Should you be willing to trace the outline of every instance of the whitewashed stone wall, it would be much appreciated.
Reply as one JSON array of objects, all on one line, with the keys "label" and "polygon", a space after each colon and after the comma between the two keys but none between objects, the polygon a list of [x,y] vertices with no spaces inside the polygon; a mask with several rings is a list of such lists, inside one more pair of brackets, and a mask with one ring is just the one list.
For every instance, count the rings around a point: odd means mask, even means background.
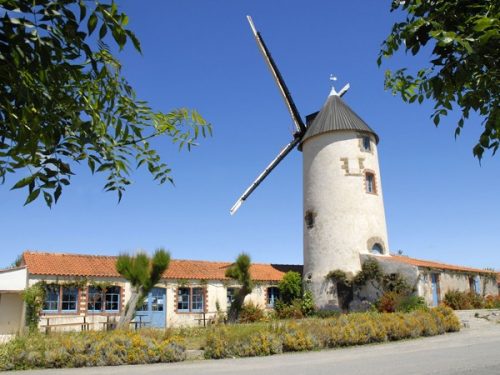
[{"label": "whitewashed stone wall", "polygon": [[[360,254],[368,254],[375,242],[382,246],[384,254],[388,254],[388,244],[380,173],[376,143],[373,135],[371,135],[371,152],[363,151],[361,146],[363,133],[337,131],[318,135],[305,141],[303,145],[303,173],[304,257],[304,277],[307,286],[313,293],[316,305],[321,308],[337,304],[335,293],[330,284],[325,278],[328,272],[337,269],[353,274],[361,270]],[[375,174],[375,194],[366,192],[365,171]]]}]

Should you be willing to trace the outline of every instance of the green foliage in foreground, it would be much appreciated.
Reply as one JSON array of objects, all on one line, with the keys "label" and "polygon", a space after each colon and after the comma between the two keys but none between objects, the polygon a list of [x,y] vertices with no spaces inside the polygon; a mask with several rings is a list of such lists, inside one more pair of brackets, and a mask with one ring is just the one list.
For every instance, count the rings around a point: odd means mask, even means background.
[{"label": "green foliage in foreground", "polygon": [[386,72],[385,86],[395,94],[400,94],[405,103],[422,102],[427,98],[435,103],[432,117],[435,125],[455,107],[462,112],[455,131],[455,136],[459,135],[471,112],[477,112],[483,119],[483,130],[473,150],[474,156],[481,159],[485,150],[491,150],[493,154],[500,148],[500,63],[500,2],[488,0],[439,0],[429,1],[415,0],[407,1],[393,0],[391,11],[400,11],[406,15],[402,22],[395,23],[390,34],[383,43],[378,60],[380,66],[382,58],[393,57],[399,49],[416,56],[421,51],[424,58],[420,68],[415,72],[410,72],[405,68]]},{"label": "green foliage in foreground", "polygon": [[262,356],[295,351],[302,351],[399,340],[424,336],[431,336],[449,332],[459,331],[460,323],[451,309],[444,307],[439,307],[427,311],[419,310],[408,313],[360,313],[346,314],[327,319],[306,319],[299,321],[281,321],[248,325],[240,325],[221,327],[215,327],[208,330],[205,351],[205,357],[215,359],[220,358]]},{"label": "green foliage in foreground", "polygon": [[171,331],[143,330],[139,332],[125,331],[118,331],[109,332],[87,332],[54,334],[49,336],[38,334],[32,334],[14,339],[8,343],[0,346],[0,370],[15,370],[43,368],[81,367],[166,362],[181,361],[185,359],[185,350],[181,339],[171,335]]},{"label": "green foliage in foreground", "polygon": [[161,330],[144,329],[139,331],[127,331],[64,333],[48,335],[32,334],[17,338],[6,344],[0,345],[0,370],[117,365],[128,364],[138,364],[181,361],[185,359],[185,349],[204,349],[206,359],[271,355],[286,352],[313,350],[391,341],[435,335],[460,330],[460,323],[450,308],[438,307],[426,311],[420,310],[409,313],[361,313],[343,314],[323,319],[309,318],[300,320],[274,321],[263,323],[223,325],[203,329],[197,328],[185,328]]},{"label": "green foliage in foreground", "polygon": [[[86,163],[91,172],[101,172],[108,175],[104,190],[117,192],[119,200],[131,181],[130,172],[136,167],[145,166],[155,180],[161,184],[172,180],[171,169],[163,160],[159,152],[149,144],[152,138],[161,137],[189,150],[199,137],[211,135],[211,127],[196,111],[182,108],[166,112],[156,111],[146,102],[138,98],[133,88],[122,75],[120,62],[111,52],[114,47],[124,48],[129,41],[141,53],[140,41],[128,27],[128,16],[119,10],[116,2],[109,0],[1,0],[0,5],[0,124],[0,185],[4,183],[9,175],[20,175],[12,189],[27,189],[26,205],[42,196],[49,207],[58,200],[64,187],[69,185],[77,163]],[[164,81],[161,86],[169,87]]]}]

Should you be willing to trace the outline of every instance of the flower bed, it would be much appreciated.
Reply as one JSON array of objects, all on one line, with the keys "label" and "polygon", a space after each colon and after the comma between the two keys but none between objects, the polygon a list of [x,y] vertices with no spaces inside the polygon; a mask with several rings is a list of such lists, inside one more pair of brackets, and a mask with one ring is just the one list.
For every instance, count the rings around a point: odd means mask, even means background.
[{"label": "flower bed", "polygon": [[185,359],[185,351],[182,340],[171,336],[162,331],[143,330],[138,332],[130,331],[95,332],[61,333],[47,336],[42,334],[31,334],[26,336],[18,337],[4,345],[0,345],[0,370],[12,370],[40,368],[79,367],[131,364],[138,364],[181,361]]},{"label": "flower bed", "polygon": [[18,337],[6,344],[0,345],[0,370],[69,367],[98,366],[183,361],[186,357],[186,349],[204,349],[205,358],[210,359],[271,355],[286,352],[314,350],[390,341],[434,335],[460,330],[460,322],[449,307],[418,310],[408,313],[380,313],[376,312],[344,314],[327,318],[309,318],[298,320],[275,320],[271,322],[214,326],[206,329],[196,328],[186,328],[162,330],[145,329],[138,331],[60,333],[51,335],[35,334]]},{"label": "flower bed", "polygon": [[280,321],[248,325],[239,325],[223,327],[215,327],[208,330],[205,351],[205,357],[215,359],[233,357],[263,356],[287,352],[311,350],[381,342],[436,335],[460,330],[460,323],[452,310],[446,307],[440,307],[428,310],[419,310],[408,313],[354,313],[326,319],[311,318],[298,321]]}]

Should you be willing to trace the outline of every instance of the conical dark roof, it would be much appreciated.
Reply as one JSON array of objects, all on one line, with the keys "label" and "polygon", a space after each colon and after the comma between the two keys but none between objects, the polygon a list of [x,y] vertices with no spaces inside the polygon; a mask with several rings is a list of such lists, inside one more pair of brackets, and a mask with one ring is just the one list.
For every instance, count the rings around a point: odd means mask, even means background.
[{"label": "conical dark roof", "polygon": [[350,130],[370,133],[374,135],[378,144],[379,139],[378,136],[353,110],[337,95],[330,95],[320,112],[315,117],[311,124],[308,126],[305,134],[301,141],[300,150],[303,143],[308,139],[319,134],[334,131]]}]

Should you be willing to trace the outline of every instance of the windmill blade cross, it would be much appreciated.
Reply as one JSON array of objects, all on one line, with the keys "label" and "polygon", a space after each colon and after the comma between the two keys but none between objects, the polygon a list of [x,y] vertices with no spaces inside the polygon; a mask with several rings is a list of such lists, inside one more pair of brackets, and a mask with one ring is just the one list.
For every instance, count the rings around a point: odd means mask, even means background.
[{"label": "windmill blade cross", "polygon": [[259,185],[269,174],[283,159],[287,154],[295,148],[300,141],[302,137],[296,137],[282,149],[275,159],[274,158],[265,169],[256,179],[245,191],[241,196],[236,202],[230,210],[230,214],[233,216],[242,204],[248,197]]},{"label": "windmill blade cross", "polygon": [[281,94],[284,100],[288,110],[292,118],[297,131],[300,135],[305,132],[306,128],[301,118],[297,108],[285,83],[269,51],[266,46],[262,37],[256,29],[251,16],[246,16],[260,50],[279,88]]}]

